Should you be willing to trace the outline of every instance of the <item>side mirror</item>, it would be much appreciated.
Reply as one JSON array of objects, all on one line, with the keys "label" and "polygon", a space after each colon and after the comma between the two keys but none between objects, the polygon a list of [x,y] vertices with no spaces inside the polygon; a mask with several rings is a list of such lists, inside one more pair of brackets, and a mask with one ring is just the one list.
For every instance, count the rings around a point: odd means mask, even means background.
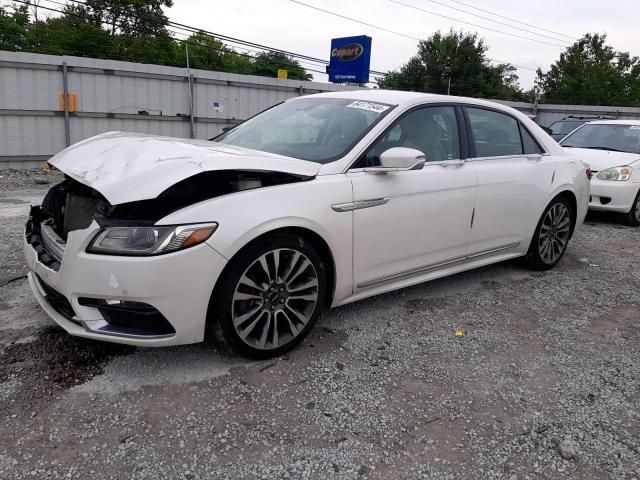
[{"label": "side mirror", "polygon": [[374,173],[384,173],[401,171],[418,170],[423,168],[426,158],[424,153],[415,149],[403,147],[393,147],[383,152],[380,156],[380,166],[366,167],[363,171]]},{"label": "side mirror", "polygon": [[540,126],[542,130],[544,130],[548,135],[552,135],[553,133],[553,132],[549,127],[541,126]]}]

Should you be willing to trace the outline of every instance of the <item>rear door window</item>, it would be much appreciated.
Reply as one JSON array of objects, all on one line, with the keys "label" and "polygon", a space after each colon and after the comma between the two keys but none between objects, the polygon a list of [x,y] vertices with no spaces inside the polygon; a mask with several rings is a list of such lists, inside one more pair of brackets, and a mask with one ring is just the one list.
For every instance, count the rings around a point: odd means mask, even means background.
[{"label": "rear door window", "polygon": [[467,108],[470,125],[477,158],[522,155],[524,151],[517,120],[508,115],[490,110],[475,108]]},{"label": "rear door window", "polygon": [[544,153],[544,152],[536,141],[526,128],[521,124],[520,125],[523,147],[524,154],[531,155]]}]

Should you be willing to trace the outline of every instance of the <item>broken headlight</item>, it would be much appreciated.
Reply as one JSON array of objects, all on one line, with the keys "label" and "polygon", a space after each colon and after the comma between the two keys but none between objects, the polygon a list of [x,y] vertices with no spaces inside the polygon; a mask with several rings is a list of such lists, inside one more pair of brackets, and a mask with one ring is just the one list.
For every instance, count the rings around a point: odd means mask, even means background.
[{"label": "broken headlight", "polygon": [[217,223],[200,224],[177,226],[135,226],[125,227],[119,226],[105,228],[98,233],[87,249],[87,253],[135,256],[143,256],[163,254],[185,249],[199,244],[207,240],[218,227]]}]

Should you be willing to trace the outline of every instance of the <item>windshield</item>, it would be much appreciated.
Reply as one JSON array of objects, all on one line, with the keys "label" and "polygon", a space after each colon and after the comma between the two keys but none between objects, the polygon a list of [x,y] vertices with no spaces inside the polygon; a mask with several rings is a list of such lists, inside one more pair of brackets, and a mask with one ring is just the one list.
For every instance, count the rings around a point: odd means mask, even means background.
[{"label": "windshield", "polygon": [[221,143],[263,151],[321,163],[327,163],[335,160],[342,156],[358,142],[372,127],[392,109],[392,105],[348,99],[326,98],[310,98],[285,102],[261,113],[241,124],[232,130],[217,137],[213,140]]},{"label": "windshield", "polygon": [[566,135],[570,133],[577,128],[587,122],[585,121],[558,121],[553,123],[550,127],[552,134],[559,135]]},{"label": "windshield", "polygon": [[565,147],[574,147],[600,149],[633,153],[640,153],[640,125],[606,124],[589,124],[564,139],[560,144]]}]

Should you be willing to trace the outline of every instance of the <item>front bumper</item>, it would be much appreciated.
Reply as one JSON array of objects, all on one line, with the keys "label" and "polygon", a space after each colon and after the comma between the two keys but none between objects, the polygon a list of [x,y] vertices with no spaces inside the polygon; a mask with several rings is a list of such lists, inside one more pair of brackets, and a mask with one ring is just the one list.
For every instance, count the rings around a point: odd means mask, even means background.
[{"label": "front bumper", "polygon": [[590,190],[589,210],[606,211],[621,213],[629,213],[640,188],[640,184],[629,181],[613,181],[601,180],[594,176],[591,181]]},{"label": "front bumper", "polygon": [[[227,261],[206,243],[178,252],[151,257],[129,257],[89,254],[85,251],[89,242],[100,229],[95,222],[86,229],[69,232],[64,251],[63,258],[59,265],[47,266],[29,241],[24,236],[24,253],[29,270],[29,283],[37,300],[48,315],[70,334],[87,338],[139,346],[163,346],[193,343],[203,341],[208,305],[215,284]],[[172,328],[164,329],[161,334],[149,334],[143,329],[124,328],[110,324],[100,308],[88,304],[87,299],[97,299],[101,301],[121,301],[133,304],[143,304],[160,313]]]}]

